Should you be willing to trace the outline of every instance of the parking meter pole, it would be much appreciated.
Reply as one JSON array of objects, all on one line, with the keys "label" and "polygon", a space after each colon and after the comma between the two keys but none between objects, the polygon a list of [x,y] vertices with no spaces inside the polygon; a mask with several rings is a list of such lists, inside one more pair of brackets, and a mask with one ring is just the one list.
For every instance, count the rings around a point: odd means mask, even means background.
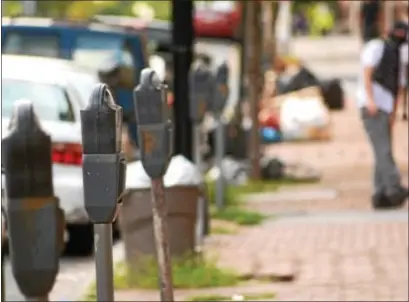
[{"label": "parking meter pole", "polygon": [[134,91],[134,102],[136,117],[138,128],[138,140],[141,151],[141,160],[144,170],[151,179],[151,189],[154,232],[159,270],[160,295],[161,301],[174,301],[173,290],[172,270],[170,253],[165,190],[163,180],[165,174],[173,151],[172,145],[173,141],[172,130],[169,108],[167,104],[166,86],[161,83],[158,76],[152,69],[147,68],[141,71],[140,83]]},{"label": "parking meter pole", "polygon": [[1,302],[5,302],[5,287],[4,270],[4,264],[3,264],[4,262],[2,258],[1,265]]},{"label": "parking meter pole", "polygon": [[95,251],[96,273],[96,289],[98,301],[114,301],[113,270],[113,257],[112,248],[113,244],[112,237],[112,224],[94,224],[95,244]]},{"label": "parking meter pole", "polygon": [[54,285],[59,269],[59,260],[63,245],[64,219],[62,210],[59,206],[59,200],[54,195],[52,176],[51,137],[42,130],[38,118],[35,114],[33,103],[27,100],[19,100],[15,104],[10,124],[6,135],[2,140],[2,163],[4,167],[6,186],[5,194],[6,206],[6,214],[8,225],[7,233],[9,242],[12,272],[20,291],[27,301],[48,301],[48,296]]},{"label": "parking meter pole", "polygon": [[215,160],[216,166],[219,172],[219,176],[216,181],[216,188],[215,192],[216,204],[217,207],[220,211],[224,206],[224,194],[225,184],[223,167],[222,163],[225,151],[225,145],[224,147],[225,142],[224,137],[224,126],[221,114],[217,118],[217,125],[215,139]]},{"label": "parking meter pole", "polygon": [[216,188],[215,192],[216,204],[217,207],[220,211],[224,206],[224,195],[225,183],[223,167],[223,158],[225,154],[224,121],[223,113],[226,105],[229,92],[228,85],[229,72],[229,68],[227,62],[223,62],[217,69],[215,79],[215,83],[216,87],[215,91],[213,108],[215,115],[217,126],[215,136],[215,157],[216,167],[218,168],[219,176],[216,182]]},{"label": "parking meter pole", "polygon": [[94,239],[96,274],[97,301],[114,301],[112,238],[112,225],[116,218],[118,211],[118,206],[124,193],[126,169],[125,158],[121,150],[122,116],[122,108],[115,104],[111,93],[105,84],[97,84],[93,90],[87,107],[81,111],[83,162],[82,166],[85,207],[90,220],[94,225]]},{"label": "parking meter pole", "polygon": [[[201,195],[198,200],[197,210],[197,214],[196,233],[195,237],[196,243],[195,241],[196,252],[201,252],[203,241],[204,232],[205,216],[205,208],[204,199]],[[193,130],[194,135],[193,139],[194,145],[194,160],[196,165],[198,169],[202,172],[203,166],[202,153],[201,155],[202,137],[201,124],[194,123],[194,132]]]},{"label": "parking meter pole", "polygon": [[162,177],[160,178],[151,180],[151,192],[153,211],[153,215],[154,233],[157,250],[157,256],[159,268],[160,291],[161,301],[174,301],[173,294],[172,271],[170,253],[168,234],[167,230],[168,230],[166,218],[167,213],[166,208],[165,190]]},{"label": "parking meter pole", "polygon": [[[190,94],[190,117],[194,126],[193,135],[194,161],[198,169],[202,172],[203,166],[203,162],[201,148],[203,144],[202,125],[204,117],[213,97],[214,81],[213,76],[208,66],[201,60],[197,60],[191,69],[189,74]],[[203,196],[200,196],[197,205],[197,214],[195,244],[196,252],[201,252],[201,251],[205,230],[207,205]]]}]

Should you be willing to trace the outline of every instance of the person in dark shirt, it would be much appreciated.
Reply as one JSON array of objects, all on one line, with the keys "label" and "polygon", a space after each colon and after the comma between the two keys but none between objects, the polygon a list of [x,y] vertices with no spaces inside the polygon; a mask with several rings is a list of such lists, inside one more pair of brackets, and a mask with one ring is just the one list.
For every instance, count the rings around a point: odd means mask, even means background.
[{"label": "person in dark shirt", "polygon": [[370,0],[368,1],[363,1],[361,8],[361,24],[362,38],[365,43],[372,39],[376,38],[380,36],[379,26],[379,22],[381,17],[382,9],[381,1],[377,0]]}]

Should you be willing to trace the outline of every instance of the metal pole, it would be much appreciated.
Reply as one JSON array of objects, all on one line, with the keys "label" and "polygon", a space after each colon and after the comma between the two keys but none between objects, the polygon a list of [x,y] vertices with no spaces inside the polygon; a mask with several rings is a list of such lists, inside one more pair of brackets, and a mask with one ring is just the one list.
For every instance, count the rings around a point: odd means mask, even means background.
[{"label": "metal pole", "polygon": [[161,301],[174,302],[172,272],[168,235],[166,203],[165,191],[163,182],[163,178],[151,179],[151,194],[153,209],[153,215],[154,233],[157,250],[157,255],[159,272],[160,290]]},{"label": "metal pole", "polygon": [[220,113],[217,117],[217,127],[215,133],[215,163],[219,173],[219,176],[216,181],[216,189],[215,191],[216,205],[219,211],[224,207],[224,186],[225,184],[222,163],[225,151],[224,128],[223,118]]},{"label": "metal pole", "polygon": [[[200,195],[198,202],[197,211],[196,234],[195,238],[196,238],[195,246],[196,248],[196,252],[200,252],[202,248],[204,229],[205,211],[204,198]],[[200,172],[202,172],[203,168],[201,149],[202,143],[202,133],[201,124],[194,124],[193,136],[194,148],[194,161]]]},{"label": "metal pole", "polygon": [[112,248],[113,244],[112,233],[112,224],[95,224],[94,227],[96,272],[97,300],[99,301],[110,302],[114,301],[113,271],[113,259]]},{"label": "metal pole", "polygon": [[[4,270],[4,262],[2,258],[1,265],[1,301],[4,302],[5,302],[5,287]],[[3,256],[2,257],[3,259]]]}]

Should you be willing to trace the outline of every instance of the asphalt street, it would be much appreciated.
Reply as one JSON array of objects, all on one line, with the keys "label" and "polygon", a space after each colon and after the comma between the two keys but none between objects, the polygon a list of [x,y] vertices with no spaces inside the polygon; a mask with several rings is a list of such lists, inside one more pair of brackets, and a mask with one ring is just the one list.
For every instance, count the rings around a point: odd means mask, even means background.
[{"label": "asphalt street", "polygon": [[[94,257],[75,257],[63,256],[60,261],[60,270],[54,287],[49,297],[49,301],[79,301],[86,291],[89,285],[95,278],[95,270]],[[13,276],[9,259],[6,256],[6,260],[4,263],[4,276],[6,284],[5,289],[6,293],[5,294],[6,301],[24,301],[24,298],[20,292]],[[123,258],[123,247],[121,243],[116,243],[113,248],[114,261],[118,261]]]}]

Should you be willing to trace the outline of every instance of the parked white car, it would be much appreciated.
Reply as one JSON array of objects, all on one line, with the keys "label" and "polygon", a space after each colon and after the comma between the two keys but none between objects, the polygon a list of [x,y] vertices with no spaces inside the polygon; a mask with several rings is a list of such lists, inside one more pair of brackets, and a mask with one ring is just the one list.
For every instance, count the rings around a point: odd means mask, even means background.
[{"label": "parked white car", "polygon": [[[27,99],[32,101],[43,129],[51,135],[53,146],[52,154],[53,166],[53,181],[55,194],[60,200],[60,206],[64,209],[67,229],[66,235],[67,249],[71,252],[82,254],[92,253],[93,247],[93,229],[89,221],[84,205],[81,161],[82,159],[80,110],[86,106],[92,90],[98,81],[96,74],[73,65],[70,61],[46,58],[6,55],[2,55],[2,136],[6,135],[14,102],[20,99]],[[2,176],[2,188],[5,184]],[[6,204],[2,201],[3,207]]]}]

